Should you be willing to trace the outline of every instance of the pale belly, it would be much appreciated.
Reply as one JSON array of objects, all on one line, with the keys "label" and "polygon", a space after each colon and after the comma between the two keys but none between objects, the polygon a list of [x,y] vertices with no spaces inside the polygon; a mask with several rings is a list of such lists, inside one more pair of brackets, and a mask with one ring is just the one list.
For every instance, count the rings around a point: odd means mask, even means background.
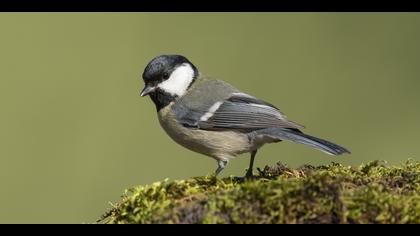
[{"label": "pale belly", "polygon": [[161,110],[158,114],[160,124],[167,134],[177,143],[191,150],[214,158],[217,160],[229,160],[242,153],[250,152],[250,143],[246,134],[239,133],[231,131],[210,131],[187,128],[178,123],[174,117],[168,114],[168,112],[171,106],[169,105]]}]

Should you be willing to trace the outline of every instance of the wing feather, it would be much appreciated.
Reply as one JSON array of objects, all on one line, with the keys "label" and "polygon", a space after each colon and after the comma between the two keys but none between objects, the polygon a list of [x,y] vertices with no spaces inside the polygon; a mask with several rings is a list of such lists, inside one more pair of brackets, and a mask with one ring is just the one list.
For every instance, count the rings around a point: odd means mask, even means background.
[{"label": "wing feather", "polygon": [[236,130],[248,132],[249,131],[267,128],[275,127],[299,129],[304,127],[303,126],[294,122],[288,120],[285,115],[280,112],[276,107],[268,103],[246,94],[240,93],[234,93],[233,95],[218,105],[218,109],[210,113],[206,113],[206,119],[200,120],[196,123],[198,128],[208,130]]}]

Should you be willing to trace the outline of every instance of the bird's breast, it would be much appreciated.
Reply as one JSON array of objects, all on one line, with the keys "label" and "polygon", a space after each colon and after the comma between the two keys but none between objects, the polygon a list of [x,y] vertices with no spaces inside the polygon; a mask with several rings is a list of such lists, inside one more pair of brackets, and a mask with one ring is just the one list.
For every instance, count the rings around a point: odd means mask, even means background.
[{"label": "bird's breast", "polygon": [[167,134],[177,143],[191,150],[217,159],[230,159],[236,156],[236,155],[250,151],[250,143],[246,134],[232,131],[211,131],[185,127],[177,121],[176,116],[171,111],[172,103],[158,111],[158,117],[160,124]]}]

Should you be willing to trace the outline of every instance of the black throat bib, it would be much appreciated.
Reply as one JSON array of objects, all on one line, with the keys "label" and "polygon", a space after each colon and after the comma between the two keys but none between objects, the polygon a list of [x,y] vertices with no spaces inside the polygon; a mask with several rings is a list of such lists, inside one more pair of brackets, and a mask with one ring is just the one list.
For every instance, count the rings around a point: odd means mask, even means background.
[{"label": "black throat bib", "polygon": [[156,107],[157,112],[161,111],[160,110],[168,105],[178,97],[176,96],[174,96],[166,92],[159,89],[157,89],[154,93],[150,94],[150,97],[154,103]]}]

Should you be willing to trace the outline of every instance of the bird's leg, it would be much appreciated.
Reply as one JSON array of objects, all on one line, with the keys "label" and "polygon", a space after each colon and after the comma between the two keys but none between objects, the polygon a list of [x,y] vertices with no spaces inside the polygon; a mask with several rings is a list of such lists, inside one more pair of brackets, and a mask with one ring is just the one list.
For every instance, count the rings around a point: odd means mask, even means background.
[{"label": "bird's leg", "polygon": [[215,175],[218,176],[221,171],[225,168],[228,163],[228,161],[226,160],[219,160],[218,163],[218,167],[215,172]]},{"label": "bird's leg", "polygon": [[249,167],[246,173],[245,178],[248,179],[252,179],[256,177],[253,174],[253,166],[255,158],[257,151],[258,150],[255,150],[251,152],[251,155]]}]

